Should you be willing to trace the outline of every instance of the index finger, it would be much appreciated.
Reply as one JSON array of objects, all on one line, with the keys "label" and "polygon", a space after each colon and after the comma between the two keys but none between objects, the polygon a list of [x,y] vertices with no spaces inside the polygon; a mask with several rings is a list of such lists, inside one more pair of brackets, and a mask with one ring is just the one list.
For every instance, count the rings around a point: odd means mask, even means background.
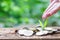
[{"label": "index finger", "polygon": [[50,0],[50,2],[53,2],[55,0]]}]

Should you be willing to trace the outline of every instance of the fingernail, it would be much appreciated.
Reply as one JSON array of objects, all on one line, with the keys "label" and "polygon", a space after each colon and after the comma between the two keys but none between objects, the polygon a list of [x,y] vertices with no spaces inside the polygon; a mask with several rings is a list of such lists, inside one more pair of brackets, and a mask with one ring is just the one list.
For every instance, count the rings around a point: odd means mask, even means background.
[{"label": "fingernail", "polygon": [[47,15],[45,13],[42,17],[42,19],[46,19],[47,17]]}]

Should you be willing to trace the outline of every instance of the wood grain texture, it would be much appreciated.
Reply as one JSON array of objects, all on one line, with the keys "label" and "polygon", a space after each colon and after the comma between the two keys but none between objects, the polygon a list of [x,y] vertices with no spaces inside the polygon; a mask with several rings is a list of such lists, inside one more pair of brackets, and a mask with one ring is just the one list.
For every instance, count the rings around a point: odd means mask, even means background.
[{"label": "wood grain texture", "polygon": [[[20,40],[60,40],[60,32],[58,32],[54,34],[51,34],[52,35],[36,36],[36,35],[30,36],[30,37],[26,37],[26,36],[20,36],[19,34],[14,31],[19,30],[20,28],[0,28],[0,32],[1,34],[0,34],[0,40],[2,39],[5,39],[8,40],[8,39],[18,40],[19,38]],[[60,29],[60,27],[52,27],[52,28]],[[10,30],[10,32],[6,30]],[[3,31],[3,32],[2,32]],[[7,32],[6,31],[7,31]],[[2,32],[2,33],[1,32]],[[5,32],[6,32],[6,33]]]}]

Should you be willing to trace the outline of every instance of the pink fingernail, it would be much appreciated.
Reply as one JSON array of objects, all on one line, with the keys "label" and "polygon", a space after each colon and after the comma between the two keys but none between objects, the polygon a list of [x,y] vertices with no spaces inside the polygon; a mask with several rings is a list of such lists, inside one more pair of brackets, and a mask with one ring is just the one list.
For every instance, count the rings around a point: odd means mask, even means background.
[{"label": "pink fingernail", "polygon": [[41,17],[44,19],[48,18],[47,17],[47,15],[45,14]]}]

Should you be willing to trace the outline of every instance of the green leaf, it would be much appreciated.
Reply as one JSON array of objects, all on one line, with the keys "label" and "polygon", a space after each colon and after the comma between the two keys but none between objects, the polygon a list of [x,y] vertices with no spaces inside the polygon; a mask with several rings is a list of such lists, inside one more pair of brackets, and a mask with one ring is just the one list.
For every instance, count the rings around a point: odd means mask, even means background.
[{"label": "green leaf", "polygon": [[47,25],[47,21],[48,23],[47,18],[44,23],[44,29]]},{"label": "green leaf", "polygon": [[43,22],[42,24],[41,20],[39,20],[40,25],[43,29]]}]

